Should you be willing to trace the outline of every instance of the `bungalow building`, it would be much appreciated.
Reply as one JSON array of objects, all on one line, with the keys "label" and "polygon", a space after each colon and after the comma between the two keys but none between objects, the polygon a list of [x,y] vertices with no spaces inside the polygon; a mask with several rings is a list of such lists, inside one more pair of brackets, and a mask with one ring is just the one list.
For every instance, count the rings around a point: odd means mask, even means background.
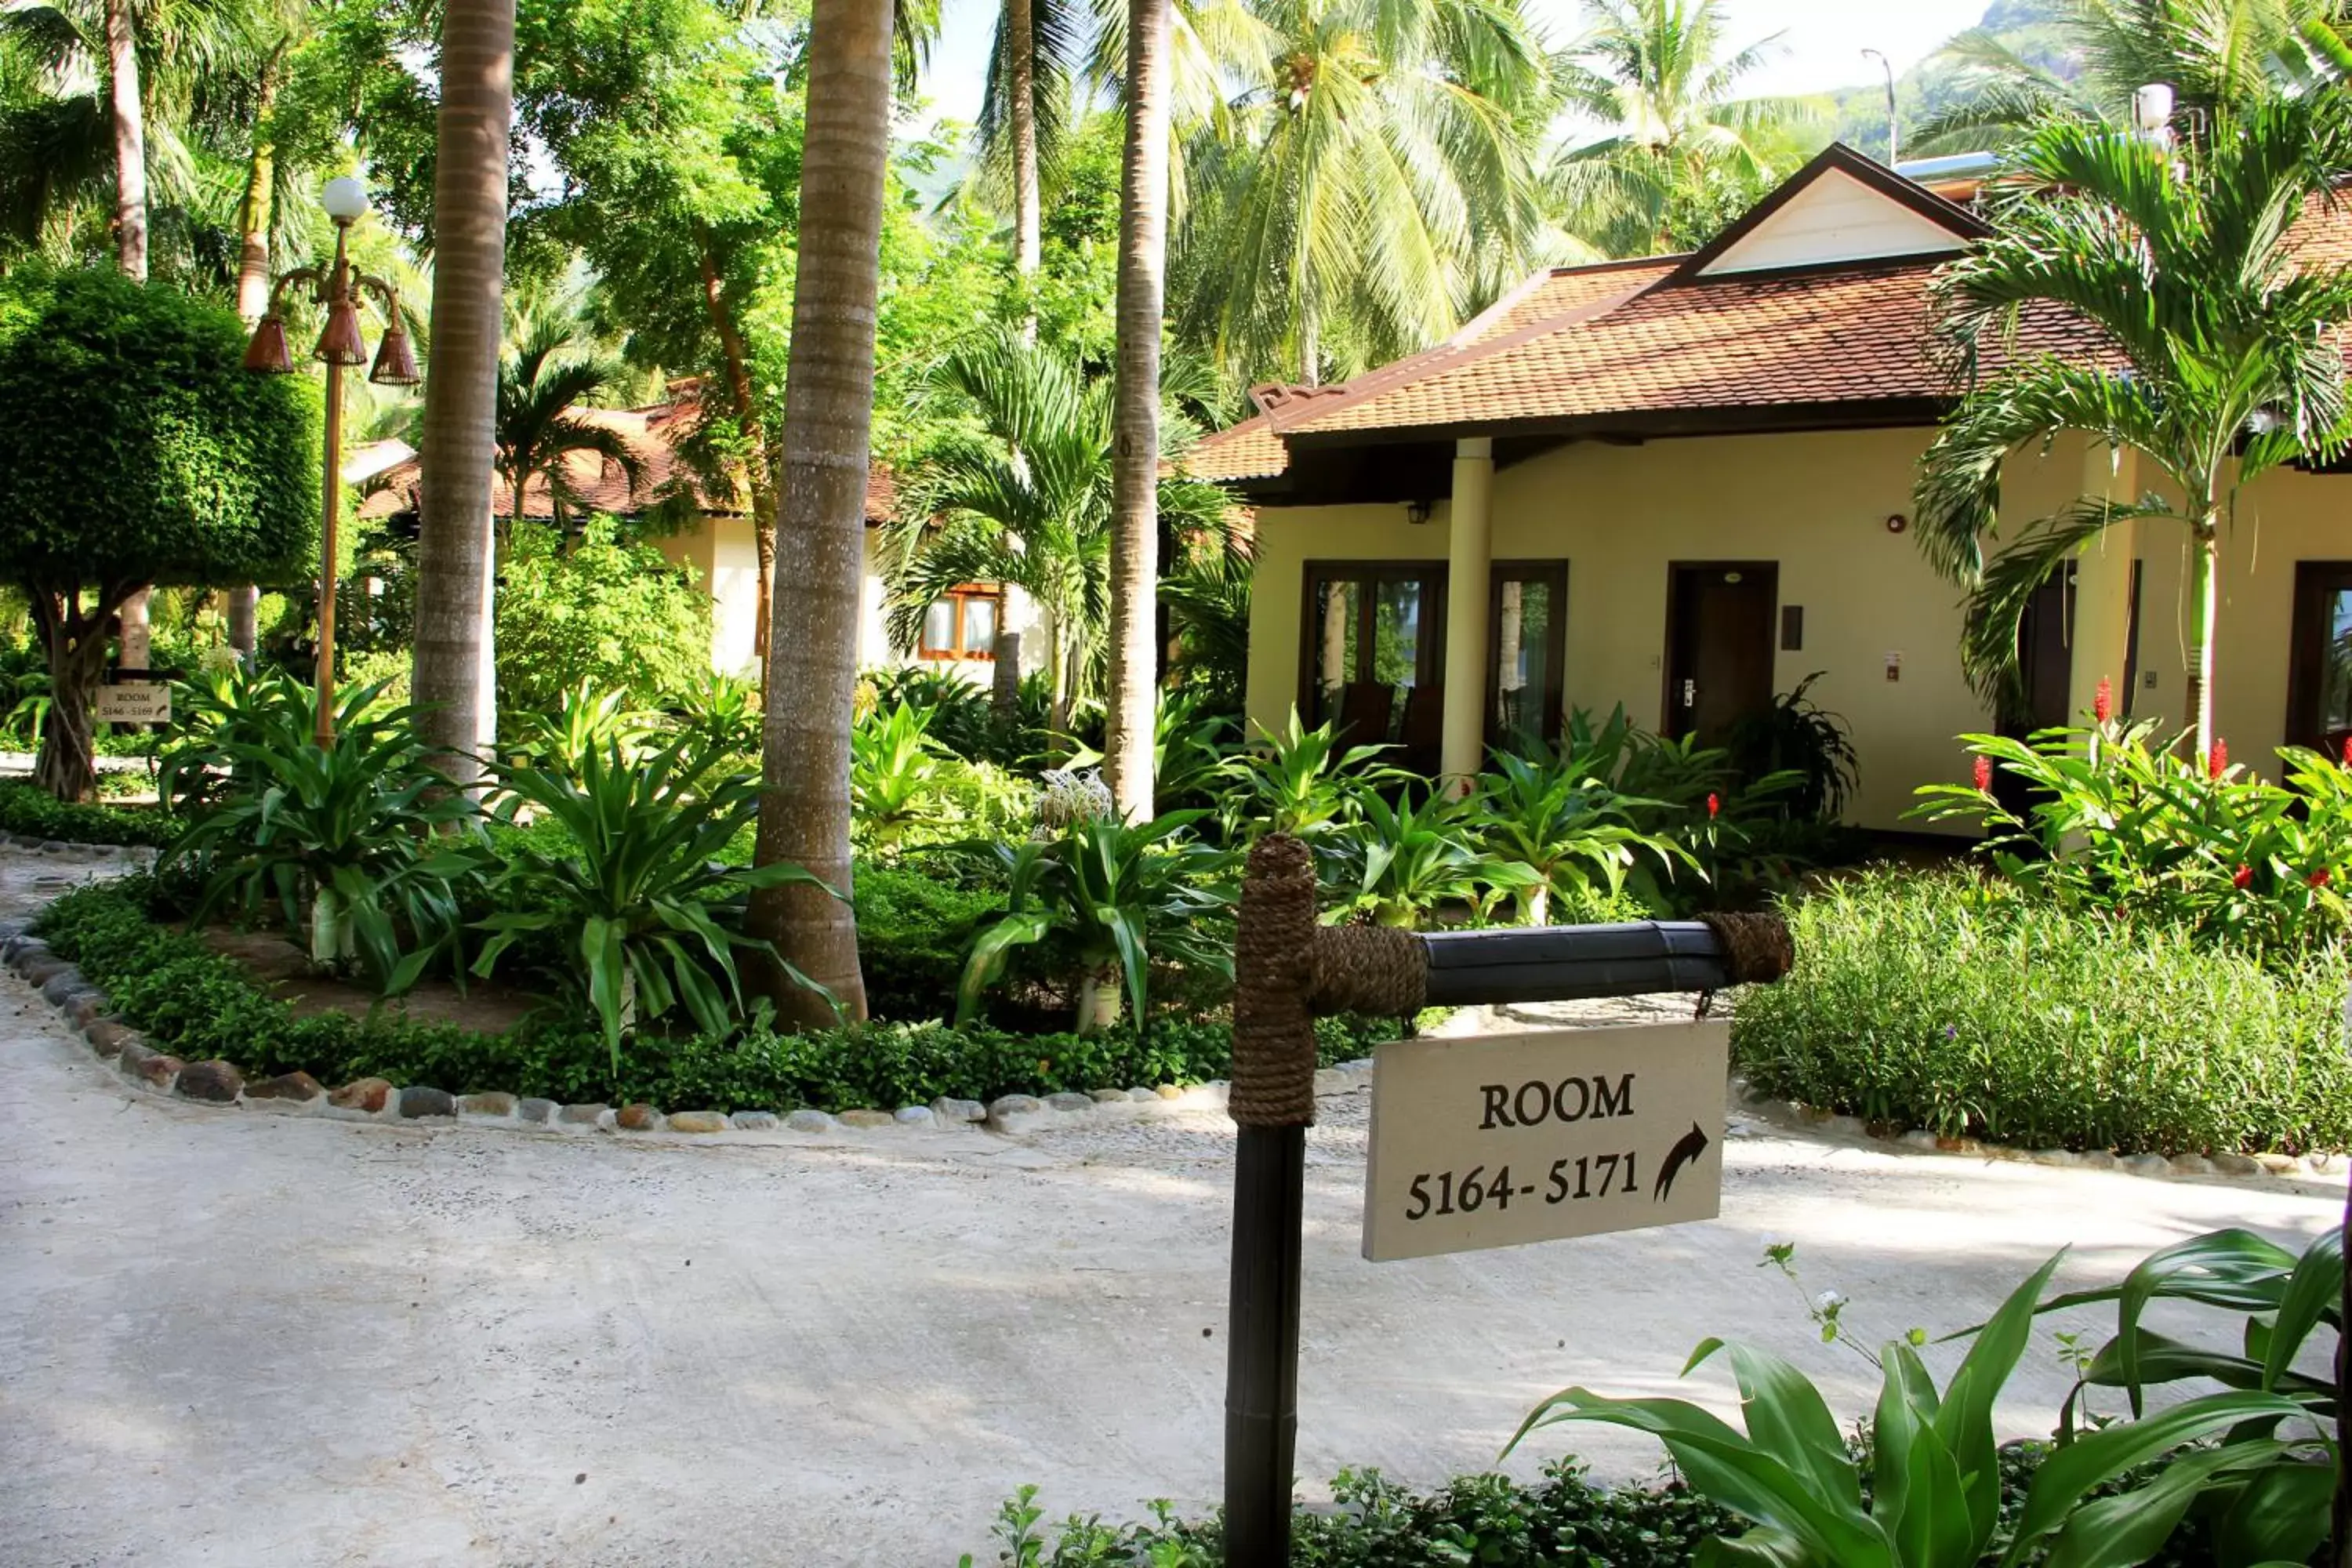
[{"label": "bungalow building", "polygon": [[[640,522],[654,518],[648,539],[669,561],[692,570],[696,584],[712,598],[711,664],[714,671],[752,675],[759,616],[757,555],[746,497],[716,492],[689,473],[675,446],[689,433],[697,412],[684,398],[634,409],[573,408],[572,414],[618,431],[636,458],[641,474],[634,486],[619,468],[594,453],[574,452],[563,458],[565,504],[572,514],[604,513]],[[986,689],[993,681],[995,634],[1000,624],[1022,635],[1020,659],[1023,673],[1043,667],[1045,643],[1027,596],[993,583],[966,584],[929,607],[915,648],[896,650],[887,638],[879,531],[896,505],[897,489],[890,468],[877,461],[869,470],[859,646],[861,668],[917,664],[950,672]],[[415,514],[419,477],[416,458],[403,447],[401,458],[380,469],[359,510],[362,520],[380,521]],[[525,486],[521,515],[542,523],[554,516],[553,498],[543,475]],[[499,517],[513,516],[513,500],[503,478],[494,479],[493,511]]]},{"label": "bungalow building", "polygon": [[[1965,188],[1935,190],[1834,145],[1696,253],[1550,269],[1529,279],[1437,347],[1338,386],[1256,388],[1257,415],[1199,444],[1187,468],[1231,484],[1258,509],[1247,705],[1255,723],[1278,727],[1291,710],[1395,743],[1416,770],[1465,774],[1507,735],[1555,736],[1568,710],[1623,708],[1643,725],[1708,741],[1819,671],[1811,695],[1852,725],[1862,774],[1850,819],[1867,829],[1901,830],[1917,784],[1968,776],[1955,735],[1995,723],[1961,674],[1959,595],[1908,536],[1914,474],[1952,385],[1933,337],[1928,284],[1935,270],[1986,229]],[[2216,718],[2237,759],[2273,772],[2280,743],[2339,744],[2352,720],[2352,479],[2281,470],[2249,487],[2223,549]],[[2185,530],[2157,522],[2112,526],[2036,604],[2021,651],[2036,721],[2087,712],[2103,677],[2126,712],[2179,720],[2186,664]],[[2144,481],[2134,456],[2075,438],[2012,457],[2004,477],[2003,511],[2025,521],[2083,495],[2129,498]],[[2099,353],[2081,323],[2045,317],[2021,333],[2020,352]],[[2352,214],[2314,211],[2305,241],[2338,261],[2352,251]]]}]

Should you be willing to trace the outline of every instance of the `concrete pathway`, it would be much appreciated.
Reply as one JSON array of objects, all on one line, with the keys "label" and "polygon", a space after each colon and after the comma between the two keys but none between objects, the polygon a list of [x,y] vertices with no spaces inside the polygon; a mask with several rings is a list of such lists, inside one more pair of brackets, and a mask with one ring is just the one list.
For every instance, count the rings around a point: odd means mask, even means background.
[{"label": "concrete pathway", "polygon": [[[1136,1516],[1155,1495],[1199,1509],[1218,1490],[1231,1135],[1221,1115],[1070,1130],[1016,1143],[975,1131],[724,1145],[285,1119],[134,1100],[13,975],[0,980],[0,1563],[536,1565],[951,1564],[960,1550],[992,1561],[985,1531],[1001,1497],[1037,1481],[1049,1509]],[[1532,1401],[1571,1382],[1621,1393],[1664,1392],[1700,1336],[1726,1332],[1775,1346],[1822,1378],[1849,1416],[1865,1409],[1875,1374],[1815,1339],[1798,1290],[1757,1263],[1767,1237],[1796,1239],[1807,1289],[1846,1292],[1850,1322],[1873,1335],[1973,1322],[2050,1251],[2073,1242],[2068,1280],[2105,1278],[2168,1239],[2236,1222],[2298,1241],[2333,1221],[2341,1199],[2322,1183],[2175,1182],[1907,1153],[1749,1129],[1730,1145],[1723,1219],[1675,1230],[1376,1267],[1356,1258],[1364,1106],[1336,1101],[1311,1141],[1300,1466],[1312,1495],[1337,1467],[1370,1465],[1419,1483],[1486,1466]],[[2043,1336],[2003,1414],[2016,1434],[2045,1431],[2066,1382]],[[1655,1449],[1595,1428],[1576,1444],[1605,1476],[1648,1474]],[[0,915],[58,869],[0,856]]]}]

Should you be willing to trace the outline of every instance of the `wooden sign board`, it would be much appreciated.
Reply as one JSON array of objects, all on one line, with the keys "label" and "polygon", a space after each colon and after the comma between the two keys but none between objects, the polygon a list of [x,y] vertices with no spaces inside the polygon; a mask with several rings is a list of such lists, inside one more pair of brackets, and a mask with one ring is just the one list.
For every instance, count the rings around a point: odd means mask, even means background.
[{"label": "wooden sign board", "polygon": [[1376,1055],[1363,1236],[1363,1257],[1379,1261],[1504,1247],[1714,1218],[1719,1208],[1728,1058],[1728,1022],[1697,1022],[1522,1033],[1460,1039],[1419,1039],[1382,1044]]},{"label": "wooden sign board", "polygon": [[99,687],[91,716],[97,721],[116,723],[168,723],[172,717],[170,685],[161,680],[127,682]]}]

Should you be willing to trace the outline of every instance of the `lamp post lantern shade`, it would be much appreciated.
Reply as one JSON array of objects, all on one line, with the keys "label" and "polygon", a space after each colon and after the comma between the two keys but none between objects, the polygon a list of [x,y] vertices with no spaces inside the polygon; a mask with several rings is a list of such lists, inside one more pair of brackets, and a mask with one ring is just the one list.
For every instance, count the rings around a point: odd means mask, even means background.
[{"label": "lamp post lantern shade", "polygon": [[325,447],[321,494],[321,559],[319,581],[315,738],[322,749],[333,744],[336,576],[340,512],[343,370],[370,363],[360,316],[362,297],[372,294],[387,326],[369,377],[380,385],[415,385],[420,378],[396,289],[384,280],[353,270],[348,257],[349,229],[368,209],[366,187],[356,177],[341,176],[326,183],[321,202],[336,226],[336,251],[329,267],[303,266],[278,276],[268,310],[257,324],[243,362],[247,371],[289,374],[294,369],[279,301],[289,286],[300,286],[325,312],[325,323],[313,353],[326,366]]}]

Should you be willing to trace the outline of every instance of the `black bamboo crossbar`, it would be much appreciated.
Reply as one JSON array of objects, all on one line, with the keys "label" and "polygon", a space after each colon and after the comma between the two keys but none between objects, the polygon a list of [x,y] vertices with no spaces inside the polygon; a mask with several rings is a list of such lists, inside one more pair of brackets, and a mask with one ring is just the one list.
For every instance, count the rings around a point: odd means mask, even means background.
[{"label": "black bamboo crossbar", "polygon": [[1719,938],[1712,926],[1695,921],[1663,921],[1423,934],[1427,967],[1424,1005],[1448,1006],[1620,996],[1650,993],[1717,991],[1734,984]]}]

